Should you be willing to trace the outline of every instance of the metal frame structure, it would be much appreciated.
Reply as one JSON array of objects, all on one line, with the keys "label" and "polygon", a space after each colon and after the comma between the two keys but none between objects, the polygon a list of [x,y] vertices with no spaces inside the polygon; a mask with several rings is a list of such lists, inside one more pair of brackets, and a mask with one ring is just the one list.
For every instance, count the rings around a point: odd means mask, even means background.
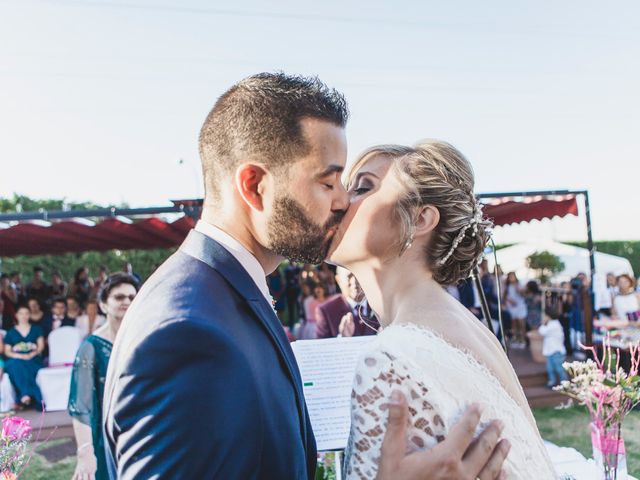
[{"label": "metal frame structure", "polygon": [[481,200],[485,199],[513,197],[561,196],[564,195],[582,195],[584,199],[587,233],[587,247],[589,252],[590,272],[590,277],[591,281],[589,291],[590,304],[584,313],[585,315],[585,338],[587,345],[592,345],[594,293],[593,286],[595,278],[595,249],[593,240],[590,210],[589,195],[587,190],[550,190],[546,191],[533,191],[511,192],[488,193],[478,194],[477,198]]},{"label": "metal frame structure", "polygon": [[[183,213],[196,220],[200,215],[202,208],[202,199],[189,199],[185,200],[172,200],[173,206],[140,208],[116,208],[116,207],[101,209],[49,211],[43,210],[35,212],[25,212],[0,214],[0,223],[20,221],[39,220],[47,221],[57,219],[84,218],[105,218],[156,215],[170,213]],[[591,275],[591,285],[593,285],[595,270],[595,262],[588,190],[541,190],[539,191],[523,191],[482,193],[477,195],[478,200],[502,199],[512,197],[516,198],[546,196],[582,195],[584,200],[587,228],[587,245],[589,252],[589,256]],[[592,315],[586,311],[584,316],[590,319],[585,322],[585,331],[587,343],[591,345],[592,335]],[[591,305],[593,305],[593,289],[590,288]]]}]

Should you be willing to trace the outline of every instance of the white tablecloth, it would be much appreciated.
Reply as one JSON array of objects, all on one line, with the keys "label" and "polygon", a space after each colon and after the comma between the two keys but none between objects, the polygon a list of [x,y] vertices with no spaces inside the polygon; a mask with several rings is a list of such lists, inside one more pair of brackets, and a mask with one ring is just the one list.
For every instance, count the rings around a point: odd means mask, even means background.
[{"label": "white tablecloth", "polygon": [[[597,469],[595,463],[592,459],[586,459],[583,455],[573,448],[560,447],[552,443],[545,441],[545,445],[558,474],[561,475],[571,475],[577,480],[601,480]],[[629,474],[626,479],[630,480],[637,480]]]}]

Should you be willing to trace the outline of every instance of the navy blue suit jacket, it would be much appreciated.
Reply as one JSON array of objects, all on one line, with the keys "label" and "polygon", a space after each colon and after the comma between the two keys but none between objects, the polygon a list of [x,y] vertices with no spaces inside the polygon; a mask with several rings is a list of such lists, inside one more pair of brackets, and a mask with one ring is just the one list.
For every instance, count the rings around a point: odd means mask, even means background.
[{"label": "navy blue suit jacket", "polygon": [[215,241],[196,231],[191,231],[181,248],[164,263],[144,285],[126,315],[117,337],[109,364],[104,396],[105,442],[111,478],[136,479],[312,479],[315,473],[316,447],[303,395],[300,374],[287,338],[274,312],[249,275],[231,254]]}]

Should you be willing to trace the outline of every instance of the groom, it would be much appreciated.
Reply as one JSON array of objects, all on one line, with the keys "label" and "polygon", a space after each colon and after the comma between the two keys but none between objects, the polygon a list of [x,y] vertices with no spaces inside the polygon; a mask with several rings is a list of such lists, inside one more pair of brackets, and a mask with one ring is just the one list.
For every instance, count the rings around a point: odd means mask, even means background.
[{"label": "groom", "polygon": [[[285,258],[315,264],[325,258],[337,227],[348,206],[348,197],[339,179],[346,161],[345,126],[348,114],[345,98],[316,79],[275,74],[259,74],[237,83],[219,98],[203,125],[200,136],[200,151],[206,187],[202,218],[178,250],[148,280],[127,313],[114,346],[105,385],[104,410],[107,455],[112,479],[312,479],[315,471],[316,447],[303,394],[300,374],[286,337],[272,306],[265,278]],[[431,451],[405,456],[404,445],[407,409],[403,396],[390,399],[389,422],[378,479],[459,478],[496,479],[509,446],[503,441],[499,444],[500,425],[493,423],[478,440],[472,438],[480,414],[473,408],[443,443]]]}]

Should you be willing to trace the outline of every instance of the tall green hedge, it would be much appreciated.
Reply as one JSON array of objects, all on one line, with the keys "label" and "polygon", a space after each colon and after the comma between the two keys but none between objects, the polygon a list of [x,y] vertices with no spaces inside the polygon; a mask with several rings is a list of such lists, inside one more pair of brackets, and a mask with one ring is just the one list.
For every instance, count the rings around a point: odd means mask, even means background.
[{"label": "tall green hedge", "polygon": [[[630,261],[635,275],[636,277],[640,275],[640,241],[597,241],[593,243],[597,252],[610,254],[626,258]],[[586,242],[565,242],[578,247],[586,248]]]},{"label": "tall green hedge", "polygon": [[96,277],[100,265],[105,265],[112,272],[121,270],[125,262],[130,262],[135,272],[145,279],[153,272],[155,266],[159,266],[176,249],[155,249],[153,250],[135,250],[119,251],[71,253],[60,255],[21,256],[0,259],[0,271],[7,273],[18,271],[23,274],[23,281],[28,282],[35,266],[41,266],[45,271],[45,281],[50,282],[52,272],[59,270],[66,282],[72,278],[77,268],[84,266],[89,267],[91,276]]}]

